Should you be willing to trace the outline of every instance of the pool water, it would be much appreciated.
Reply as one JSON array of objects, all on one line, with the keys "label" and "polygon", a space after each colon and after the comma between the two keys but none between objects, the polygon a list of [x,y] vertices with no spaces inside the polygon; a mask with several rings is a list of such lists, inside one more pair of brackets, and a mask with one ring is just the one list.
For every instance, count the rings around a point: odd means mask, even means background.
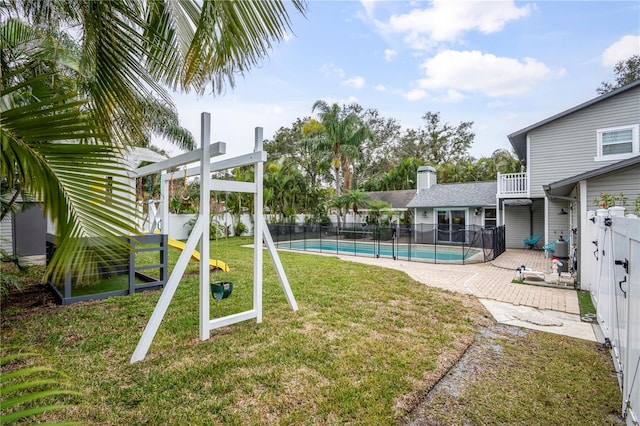
[{"label": "pool water", "polygon": [[290,241],[278,242],[278,248],[308,251],[330,252],[342,254],[356,255],[364,255],[373,257],[377,255],[384,257],[392,257],[408,259],[410,254],[411,259],[416,259],[450,261],[460,261],[465,260],[479,253],[482,250],[466,247],[433,246],[411,245],[409,253],[409,247],[403,244],[399,245],[394,248],[391,244],[376,244],[368,242],[350,242],[330,240],[301,240],[299,241]]}]

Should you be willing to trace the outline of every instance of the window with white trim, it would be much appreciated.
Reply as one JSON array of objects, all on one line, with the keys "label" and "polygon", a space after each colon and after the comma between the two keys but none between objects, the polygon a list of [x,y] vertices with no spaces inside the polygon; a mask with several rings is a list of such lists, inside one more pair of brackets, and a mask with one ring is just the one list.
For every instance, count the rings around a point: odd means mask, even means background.
[{"label": "window with white trim", "polygon": [[640,153],[639,130],[639,125],[632,125],[612,128],[600,129],[597,130],[597,147],[598,151],[595,160],[598,161],[619,160],[631,157]]},{"label": "window with white trim", "polygon": [[484,211],[484,226],[488,228],[492,228],[497,226],[497,219],[496,215],[497,211],[496,208],[485,208]]}]

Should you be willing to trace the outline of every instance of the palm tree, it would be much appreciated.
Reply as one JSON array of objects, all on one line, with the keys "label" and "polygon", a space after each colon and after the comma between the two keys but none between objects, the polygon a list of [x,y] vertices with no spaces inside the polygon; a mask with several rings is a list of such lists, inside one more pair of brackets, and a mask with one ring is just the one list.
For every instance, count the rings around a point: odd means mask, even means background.
[{"label": "palm tree", "polygon": [[282,157],[278,162],[272,162],[267,165],[264,177],[264,184],[265,190],[269,189],[269,194],[272,195],[271,202],[271,210],[276,212],[280,215],[280,219],[284,221],[287,216],[291,216],[295,211],[299,200],[303,199],[302,195],[305,189],[304,180],[296,165]]},{"label": "palm tree", "polygon": [[375,200],[370,201],[368,207],[369,209],[373,214],[375,216],[377,225],[380,225],[380,219],[382,210],[387,209],[391,207],[388,203],[382,200],[378,199],[373,199]]},{"label": "palm tree", "polygon": [[312,111],[318,110],[319,122],[322,127],[322,136],[318,140],[318,149],[322,151],[330,152],[332,156],[332,165],[334,172],[336,196],[340,196],[342,187],[340,179],[341,171],[345,174],[345,187],[350,190],[350,159],[354,156],[358,155],[360,146],[365,140],[371,136],[370,130],[362,123],[360,119],[355,113],[343,114],[337,102],[329,106],[325,101],[319,100],[313,104]]},{"label": "palm tree", "polygon": [[[233,86],[235,76],[244,72],[264,57],[272,43],[282,40],[290,26],[289,15],[283,2],[152,1],[142,2],[131,0],[92,2],[81,0],[46,2],[26,1],[4,2],[1,9],[0,44],[2,51],[0,86],[0,138],[2,145],[0,176],[10,189],[16,187],[44,202],[44,208],[56,224],[59,246],[48,272],[61,274],[72,267],[74,273],[91,273],[89,269],[112,257],[120,249],[128,249],[118,236],[136,231],[131,213],[134,197],[130,188],[118,182],[127,180],[127,171],[121,160],[123,148],[145,141],[150,131],[175,131],[175,127],[153,120],[173,105],[166,88],[203,93],[208,86],[218,94],[227,86]],[[94,237],[100,244],[83,246],[83,237]],[[303,0],[295,0],[291,3],[297,11],[304,12]],[[75,28],[79,34],[62,33],[57,28]]]},{"label": "palm tree", "polygon": [[349,207],[352,209],[354,221],[360,207],[366,207],[369,205],[370,199],[369,195],[359,190],[355,189],[356,190],[351,190],[345,193],[344,196],[347,201]]},{"label": "palm tree", "polygon": [[[349,207],[349,201],[345,195],[340,196],[336,197],[331,201],[330,206],[335,208],[337,212],[337,225],[339,230],[341,225],[341,221],[343,218],[343,214],[345,214]],[[344,208],[344,213],[342,212]]]}]

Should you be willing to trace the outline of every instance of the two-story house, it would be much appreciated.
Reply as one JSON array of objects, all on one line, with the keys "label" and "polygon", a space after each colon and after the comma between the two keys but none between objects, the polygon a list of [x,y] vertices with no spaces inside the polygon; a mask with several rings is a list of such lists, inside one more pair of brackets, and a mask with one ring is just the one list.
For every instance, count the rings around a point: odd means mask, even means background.
[{"label": "two-story house", "polygon": [[545,243],[557,240],[561,236],[570,238],[571,252],[580,272],[580,263],[589,261],[588,256],[592,256],[593,248],[591,241],[581,241],[581,230],[587,219],[587,212],[599,208],[593,201],[601,198],[602,194],[617,195],[623,194],[626,199],[628,210],[634,210],[633,205],[640,193],[640,80],[548,118],[511,134],[507,136],[516,153],[526,166],[526,172],[498,175],[497,184],[498,223],[506,226],[506,247],[522,247],[522,239],[543,231]]}]

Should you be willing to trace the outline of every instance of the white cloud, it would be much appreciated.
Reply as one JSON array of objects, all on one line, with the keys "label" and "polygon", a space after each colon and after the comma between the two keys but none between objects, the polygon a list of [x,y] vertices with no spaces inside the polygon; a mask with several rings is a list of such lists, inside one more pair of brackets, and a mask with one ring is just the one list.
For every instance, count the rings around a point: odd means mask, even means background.
[{"label": "white cloud", "polygon": [[462,93],[454,89],[448,89],[446,95],[443,99],[443,101],[450,103],[454,103],[461,102],[465,97]]},{"label": "white cloud", "polygon": [[494,33],[502,30],[507,22],[527,16],[531,10],[530,6],[517,7],[513,1],[494,1],[490,2],[478,1],[469,1],[433,0],[430,8],[422,9],[416,8],[403,15],[392,15],[387,22],[376,21],[377,28],[384,33],[406,33],[405,42],[415,49],[423,49],[434,41],[440,42],[458,40],[465,32],[476,30],[485,34]]},{"label": "white cloud", "polygon": [[392,49],[385,49],[384,54],[384,58],[386,62],[391,62],[397,55],[397,51],[396,51]]},{"label": "white cloud", "polygon": [[404,94],[404,98],[410,101],[415,101],[423,99],[427,96],[427,92],[425,90],[421,89],[414,89]]},{"label": "white cloud", "polygon": [[360,0],[361,4],[365,10],[367,15],[372,17],[377,2],[378,0]]},{"label": "white cloud", "polygon": [[[200,116],[203,111],[211,113],[211,142],[222,141],[227,143],[227,157],[253,152],[254,146],[254,130],[256,126],[262,127],[264,138],[270,139],[281,126],[289,126],[299,117],[310,112],[313,101],[299,100],[292,102],[255,102],[242,99],[234,95],[221,97],[205,96],[201,97],[191,94],[174,94],[174,98],[179,114],[181,126],[190,130],[196,140],[198,146],[200,146]],[[181,150],[159,138],[152,138],[152,144],[167,150],[173,155],[179,154]]]},{"label": "white cloud", "polygon": [[613,67],[619,62],[625,60],[634,55],[640,54],[640,35],[625,35],[608,47],[602,54],[602,64],[607,67]]},{"label": "white cloud", "polygon": [[386,92],[387,90],[386,86],[382,85],[383,84],[379,84],[372,87],[376,90],[382,92]]},{"label": "white cloud", "polygon": [[339,78],[343,78],[345,73],[343,69],[339,67],[338,67],[331,63],[326,63],[328,64],[323,64],[320,70],[324,75],[328,77],[333,76],[338,76]]},{"label": "white cloud", "polygon": [[512,105],[511,104],[511,102],[506,102],[502,100],[495,100],[493,101],[492,101],[487,104],[487,108],[501,108]]},{"label": "white cloud", "polygon": [[356,89],[360,89],[364,87],[365,85],[365,80],[362,76],[357,76],[346,80],[342,82],[342,84]]},{"label": "white cloud", "polygon": [[560,76],[564,74],[564,70],[553,71],[544,64],[532,58],[525,58],[522,62],[516,59],[504,57],[498,57],[492,54],[484,54],[478,51],[460,51],[446,50],[423,63],[421,67],[426,69],[426,78],[417,81],[421,89],[442,89],[469,92],[479,92],[492,97],[523,94],[527,92],[538,82],[546,79]]}]

